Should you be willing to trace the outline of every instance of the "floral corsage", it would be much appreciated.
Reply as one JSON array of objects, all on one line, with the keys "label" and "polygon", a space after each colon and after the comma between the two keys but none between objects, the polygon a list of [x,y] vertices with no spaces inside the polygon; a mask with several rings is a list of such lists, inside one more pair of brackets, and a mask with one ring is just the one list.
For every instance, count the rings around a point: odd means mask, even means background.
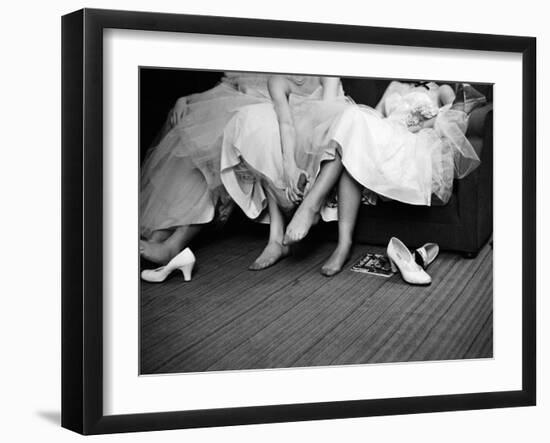
[{"label": "floral corsage", "polygon": [[435,105],[431,104],[423,104],[414,107],[409,113],[406,120],[406,124],[409,128],[414,127],[419,127],[424,121],[429,120],[434,117],[438,114],[439,110]]}]

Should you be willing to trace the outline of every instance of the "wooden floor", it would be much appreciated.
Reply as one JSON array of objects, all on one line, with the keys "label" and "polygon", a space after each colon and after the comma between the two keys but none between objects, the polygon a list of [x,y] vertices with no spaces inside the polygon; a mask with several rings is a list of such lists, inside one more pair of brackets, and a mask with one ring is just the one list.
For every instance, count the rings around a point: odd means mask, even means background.
[{"label": "wooden floor", "polygon": [[[240,234],[214,240],[195,249],[197,263],[192,282],[185,283],[179,272],[160,285],[141,282],[141,374],[335,365],[493,357],[492,247],[486,244],[476,259],[466,259],[456,254],[442,253],[429,269],[433,282],[429,287],[411,287],[397,275],[388,279],[347,270],[332,278],[323,277],[318,270],[333,248],[333,242],[309,241],[295,255],[266,270],[259,272],[248,271],[247,267],[262,250],[263,242],[260,237]],[[348,267],[365,252],[381,252],[382,248],[358,244]]]}]

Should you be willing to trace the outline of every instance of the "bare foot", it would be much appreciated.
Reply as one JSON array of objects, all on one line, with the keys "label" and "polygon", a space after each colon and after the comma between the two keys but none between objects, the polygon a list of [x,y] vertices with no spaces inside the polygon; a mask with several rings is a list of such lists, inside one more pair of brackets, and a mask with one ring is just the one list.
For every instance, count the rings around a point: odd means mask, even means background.
[{"label": "bare foot", "polygon": [[139,245],[139,249],[140,255],[151,262],[163,265],[167,264],[173,257],[172,251],[162,243],[154,242],[146,240],[140,240]]},{"label": "bare foot", "polygon": [[351,250],[351,244],[342,245],[338,244],[338,245],[329,258],[321,268],[321,274],[325,276],[329,277],[333,276],[341,271],[344,265],[349,258]]},{"label": "bare foot", "polygon": [[248,270],[261,270],[271,266],[289,254],[289,247],[274,241],[270,241],[267,245],[259,257],[249,266]]},{"label": "bare foot", "polygon": [[301,241],[308,233],[311,227],[319,221],[319,212],[302,204],[299,206],[287,227],[284,237],[283,242],[284,245],[289,245]]}]

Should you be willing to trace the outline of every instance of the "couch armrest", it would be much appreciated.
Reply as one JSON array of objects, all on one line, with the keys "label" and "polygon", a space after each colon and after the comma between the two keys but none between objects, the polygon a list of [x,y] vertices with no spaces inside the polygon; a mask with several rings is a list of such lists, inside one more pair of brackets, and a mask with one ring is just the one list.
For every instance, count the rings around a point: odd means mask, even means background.
[{"label": "couch armrest", "polygon": [[473,110],[469,117],[468,126],[466,134],[467,137],[474,136],[478,136],[482,137],[485,133],[485,127],[487,115],[493,110],[493,105],[494,104],[490,103],[478,108]]},{"label": "couch armrest", "polygon": [[480,154],[481,163],[479,168],[463,179],[455,181],[456,193],[461,221],[465,227],[463,243],[472,245],[472,251],[483,244],[492,232],[493,204],[493,131],[492,105],[487,105],[474,111],[471,116],[472,118],[476,113],[474,120],[474,130],[480,125],[481,130],[479,135],[469,135],[469,138],[474,146],[480,142],[481,150]]}]

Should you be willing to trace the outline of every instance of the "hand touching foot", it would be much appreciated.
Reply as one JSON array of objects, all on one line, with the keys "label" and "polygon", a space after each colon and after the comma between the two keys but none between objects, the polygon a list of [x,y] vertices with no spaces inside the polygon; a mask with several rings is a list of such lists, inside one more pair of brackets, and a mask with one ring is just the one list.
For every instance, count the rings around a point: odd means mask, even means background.
[{"label": "hand touching foot", "polygon": [[311,227],[319,221],[319,212],[303,204],[298,207],[286,230],[283,241],[283,245],[289,245],[301,241],[308,233]]},{"label": "hand touching foot", "polygon": [[329,258],[321,268],[321,274],[329,277],[333,276],[341,271],[344,265],[349,258],[351,250],[351,242],[348,246],[348,244],[343,245],[339,244],[338,245]]},{"label": "hand touching foot", "polygon": [[250,270],[261,270],[271,266],[289,254],[289,247],[274,241],[270,241],[265,248],[262,253],[249,267]]}]

